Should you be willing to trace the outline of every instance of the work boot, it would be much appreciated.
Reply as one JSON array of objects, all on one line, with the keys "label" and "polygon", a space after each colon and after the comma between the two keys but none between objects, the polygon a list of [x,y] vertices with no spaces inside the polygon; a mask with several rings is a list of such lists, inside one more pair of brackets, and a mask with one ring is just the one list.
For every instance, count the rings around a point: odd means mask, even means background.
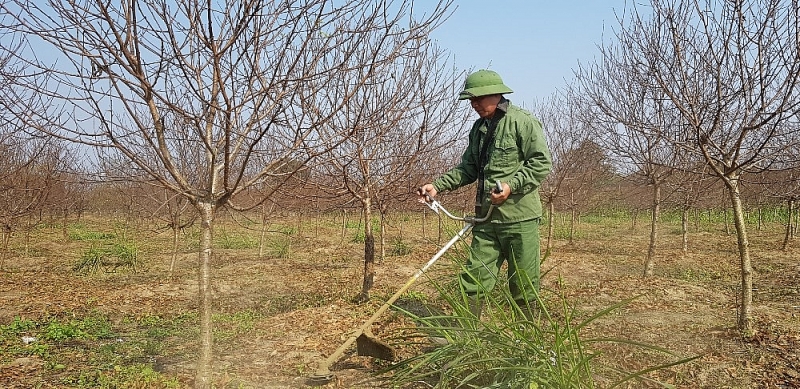
[{"label": "work boot", "polygon": [[[483,308],[484,302],[481,298],[473,297],[469,297],[467,303],[467,307],[470,313],[475,317],[478,322],[477,325],[480,326],[480,320]],[[429,336],[429,342],[435,346],[443,346],[449,344],[448,339],[438,336]]]},{"label": "work boot", "polygon": [[479,322],[480,320],[484,303],[483,299],[474,297],[470,297],[468,300],[469,309],[470,313],[476,317]]},{"label": "work boot", "polygon": [[538,302],[534,300],[535,301],[515,301],[515,302],[522,312],[526,320],[533,322],[537,320],[540,316],[541,311]]}]

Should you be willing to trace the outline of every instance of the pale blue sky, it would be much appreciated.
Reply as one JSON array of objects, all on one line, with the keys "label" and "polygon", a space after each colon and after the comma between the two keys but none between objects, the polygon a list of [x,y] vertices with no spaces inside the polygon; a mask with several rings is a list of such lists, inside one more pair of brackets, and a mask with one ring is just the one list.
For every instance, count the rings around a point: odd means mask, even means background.
[{"label": "pale blue sky", "polygon": [[613,30],[617,30],[618,22],[614,12],[622,16],[626,7],[631,8],[631,0],[498,0],[492,1],[456,0],[454,13],[432,36],[441,46],[451,52],[457,67],[464,69],[475,69],[488,68],[498,72],[514,93],[508,96],[516,104],[529,106],[535,100],[542,100],[567,84],[573,77],[573,69],[581,62],[591,61],[598,54],[597,43],[613,37]]}]

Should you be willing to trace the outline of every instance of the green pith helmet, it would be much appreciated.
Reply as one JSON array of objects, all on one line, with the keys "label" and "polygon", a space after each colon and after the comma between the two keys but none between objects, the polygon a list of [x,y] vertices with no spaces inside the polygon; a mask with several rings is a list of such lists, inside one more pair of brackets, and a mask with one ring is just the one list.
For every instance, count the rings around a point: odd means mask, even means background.
[{"label": "green pith helmet", "polygon": [[466,79],[464,90],[459,95],[459,100],[463,100],[488,95],[497,94],[514,93],[509,87],[504,84],[499,74],[493,71],[483,69],[469,75]]}]

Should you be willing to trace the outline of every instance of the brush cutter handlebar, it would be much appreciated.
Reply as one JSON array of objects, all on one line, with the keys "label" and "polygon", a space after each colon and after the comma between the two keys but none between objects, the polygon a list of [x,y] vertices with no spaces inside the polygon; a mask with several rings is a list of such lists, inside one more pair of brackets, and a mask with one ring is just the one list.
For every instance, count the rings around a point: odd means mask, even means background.
[{"label": "brush cutter handlebar", "polygon": [[[490,217],[496,205],[491,204],[487,213],[484,217],[478,219],[477,215],[473,216],[467,216],[461,217],[455,216],[449,212],[437,201],[426,192],[424,193],[425,199],[425,204],[434,212],[439,214],[439,210],[448,217],[454,220],[461,221],[472,225],[487,221]],[[499,193],[503,192],[502,184],[497,180],[492,192]]]}]

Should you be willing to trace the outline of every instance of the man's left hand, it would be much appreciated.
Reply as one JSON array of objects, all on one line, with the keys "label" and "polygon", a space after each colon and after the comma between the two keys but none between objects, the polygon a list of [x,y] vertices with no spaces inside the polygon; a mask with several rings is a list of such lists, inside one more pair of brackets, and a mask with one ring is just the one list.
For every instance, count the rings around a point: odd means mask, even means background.
[{"label": "man's left hand", "polygon": [[495,205],[500,205],[504,203],[511,194],[511,190],[508,184],[504,183],[501,184],[503,191],[498,193],[493,190],[491,193],[491,203]]}]

